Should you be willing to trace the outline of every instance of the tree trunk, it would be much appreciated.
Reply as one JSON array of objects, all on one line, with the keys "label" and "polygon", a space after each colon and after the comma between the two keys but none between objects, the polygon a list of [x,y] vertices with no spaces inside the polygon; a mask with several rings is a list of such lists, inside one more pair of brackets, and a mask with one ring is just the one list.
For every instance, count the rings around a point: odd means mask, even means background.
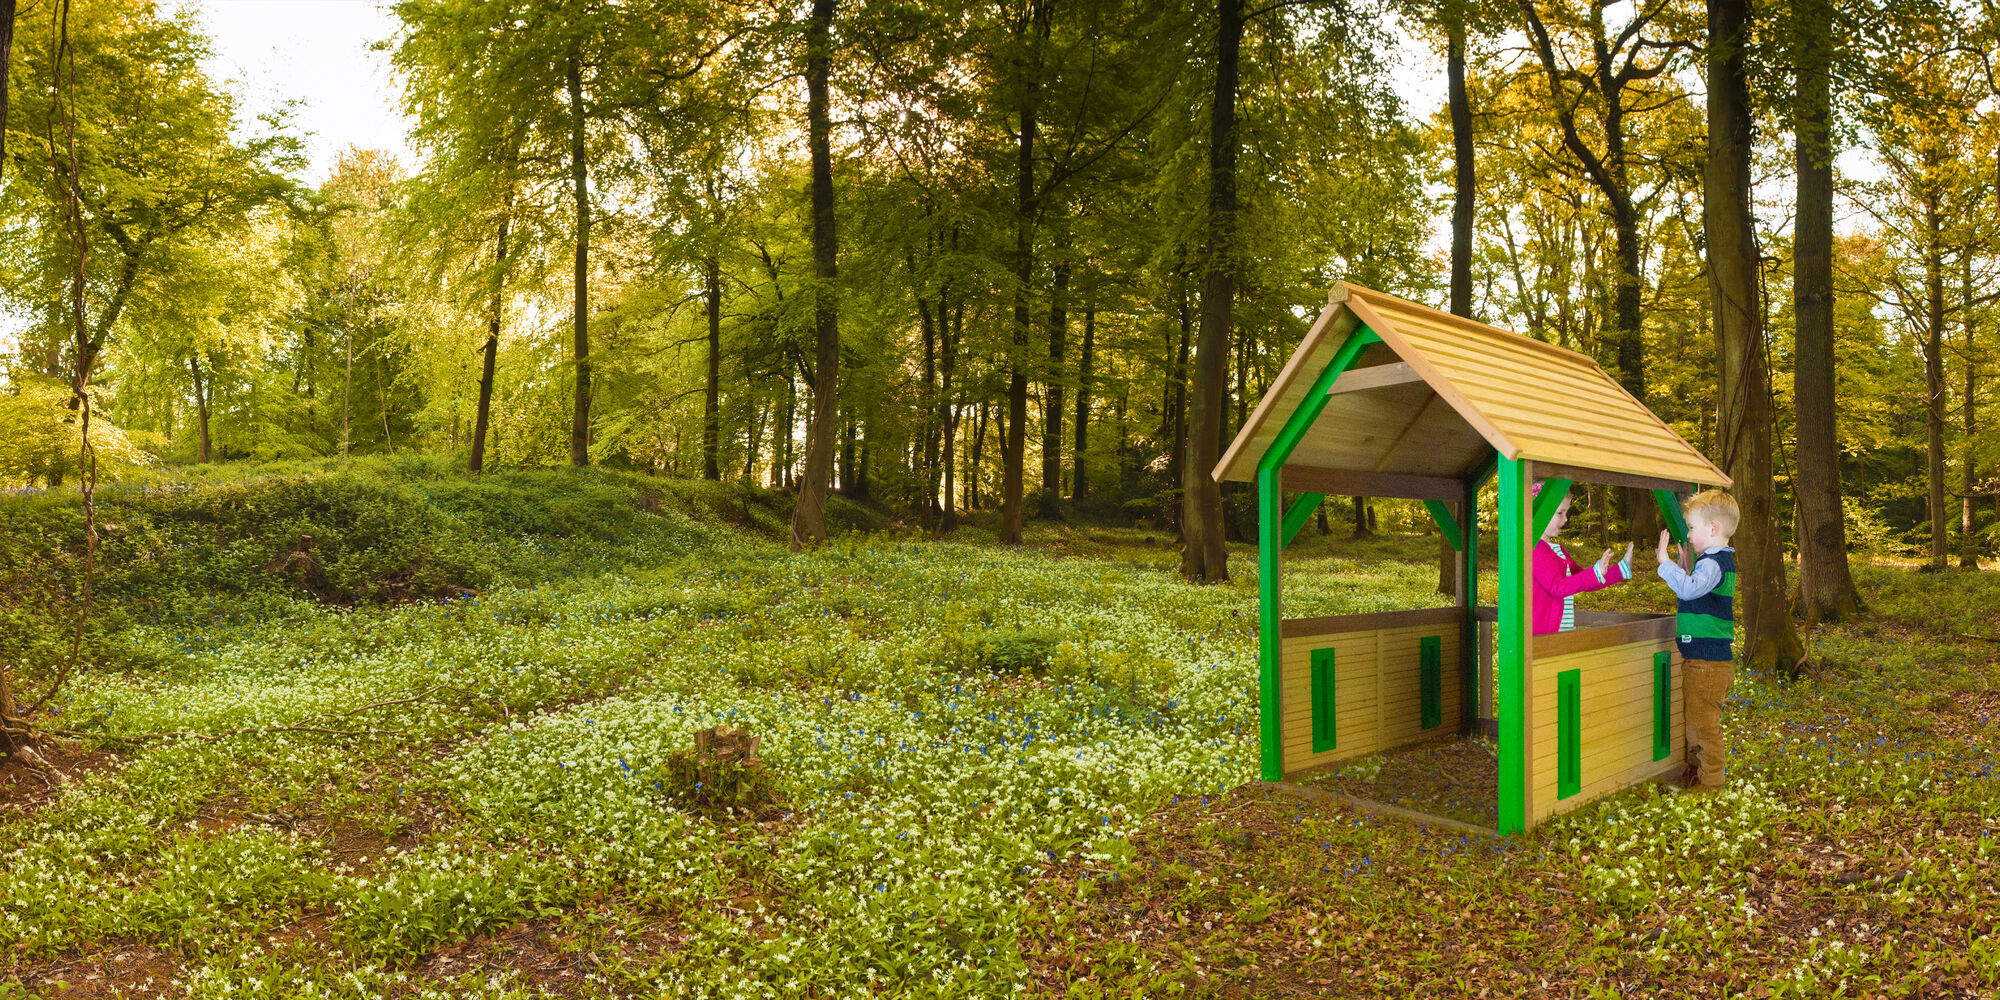
[{"label": "tree trunk", "polygon": [[966,504],[968,511],[980,509],[981,501],[979,486],[979,474],[982,461],[989,411],[989,402],[982,400],[978,405],[974,432],[968,454],[968,463],[964,478],[967,497]]},{"label": "tree trunk", "polygon": [[1172,443],[1167,456],[1169,479],[1178,486],[1182,481],[1187,432],[1187,379],[1189,355],[1194,325],[1194,310],[1188,298],[1186,277],[1184,273],[1179,280],[1179,334],[1172,375],[1167,387],[1165,405],[1167,425],[1163,430]]},{"label": "tree trunk", "polygon": [[1794,372],[1797,491],[1800,521],[1798,535],[1802,611],[1808,625],[1854,617],[1861,607],[1848,559],[1836,432],[1833,296],[1833,150],[1830,131],[1830,64],[1831,0],[1799,0],[1794,12],[1798,91],[1794,115],[1797,189],[1794,260],[1795,357]]},{"label": "tree trunk", "polygon": [[704,261],[704,290],[707,318],[707,352],[704,391],[703,456],[703,474],[706,479],[719,481],[720,364],[721,288],[719,262],[713,255]]},{"label": "tree trunk", "polygon": [[1087,277],[1084,329],[1078,368],[1078,384],[1075,406],[1072,460],[1073,464],[1071,496],[1074,502],[1081,502],[1089,494],[1085,460],[1088,427],[1089,401],[1094,354],[1095,309],[1094,286]]},{"label": "tree trunk", "polygon": [[1066,298],[1071,274],[1071,262],[1059,259],[1053,266],[1049,314],[1048,371],[1044,383],[1042,443],[1042,491],[1037,515],[1045,519],[1059,519],[1061,515],[1063,465],[1061,451],[1065,399],[1063,384],[1067,326]]},{"label": "tree trunk", "polygon": [[1926,153],[1925,187],[1923,198],[1923,213],[1925,229],[1926,321],[1927,326],[1923,350],[1925,364],[1927,467],[1927,506],[1932,534],[1928,566],[1935,571],[1944,568],[1948,549],[1948,532],[1945,519],[1944,390],[1944,365],[1942,353],[1944,310],[1942,227],[1938,175],[1941,168],[1936,152]]},{"label": "tree trunk", "polygon": [[588,262],[591,216],[588,187],[588,170],[585,119],[582,94],[580,57],[572,51],[567,61],[566,72],[571,118],[571,175],[575,213],[574,279],[573,300],[573,352],[575,367],[575,395],[570,440],[570,461],[573,466],[589,465],[590,375],[588,329]]},{"label": "tree trunk", "polygon": [[1752,134],[1744,49],[1750,39],[1747,0],[1708,0],[1708,153],[1704,176],[1704,226],[1720,368],[1720,439],[1726,472],[1732,477],[1742,517],[1733,539],[1738,569],[1735,604],[1743,638],[1742,662],[1792,672],[1803,652],[1785,601],[1785,578],[1772,472],[1772,406],[1759,299],[1758,264],[1750,202]]},{"label": "tree trunk", "polygon": [[946,321],[947,314],[941,296],[939,321],[943,340],[940,373],[939,424],[941,428],[941,464],[943,476],[942,499],[943,503],[939,527],[942,532],[954,531],[958,528],[957,501],[955,493],[954,467],[957,432],[960,420],[960,408],[953,402],[955,361],[962,339],[964,308],[962,302]]},{"label": "tree trunk", "polygon": [[1373,519],[1368,512],[1367,498],[1362,496],[1352,496],[1354,518],[1352,536],[1356,538],[1366,537],[1372,534]]},{"label": "tree trunk", "polygon": [[[1462,11],[1447,7],[1447,46],[1448,106],[1452,129],[1454,160],[1454,198],[1450,260],[1450,312],[1466,319],[1472,316],[1473,281],[1471,268],[1476,189],[1475,155],[1469,99],[1466,86],[1466,60],[1467,34]],[[1436,589],[1441,594],[1456,594],[1459,583],[1457,551],[1448,540],[1441,540],[1438,549],[1438,574]]]},{"label": "tree trunk", "polygon": [[204,380],[197,353],[191,353],[189,359],[190,370],[192,375],[198,418],[199,435],[197,445],[196,464],[208,464],[211,460],[212,451],[210,425],[210,400],[207,385]]},{"label": "tree trunk", "polygon": [[804,471],[791,524],[791,549],[795,551],[826,540],[825,500],[831,474],[836,431],[839,354],[838,310],[834,284],[837,278],[837,243],[830,151],[829,73],[831,56],[831,27],[837,0],[814,0],[808,25],[806,70],[811,168],[812,238],[815,272],[816,363]]},{"label": "tree trunk", "polygon": [[[1006,425],[1002,440],[1002,520],[997,540],[1004,545],[1021,545],[1024,516],[1024,461],[1027,400],[1026,352],[1031,328],[1029,289],[1034,270],[1033,233],[1036,208],[1034,177],[1034,147],[1038,133],[1039,63],[1024,54],[1018,106],[1018,140],[1017,144],[1013,311],[1013,337],[1011,342]],[[1027,17],[1019,25],[1020,44],[1039,55],[1039,47],[1030,37],[1031,33],[1046,38],[1049,12],[1044,0],[1031,0]]]},{"label": "tree trunk", "polygon": [[4,124],[8,119],[11,67],[11,48],[18,0],[0,0],[0,175],[4,175],[6,160],[6,131]]},{"label": "tree trunk", "polygon": [[389,454],[394,454],[394,445],[390,427],[389,402],[387,391],[386,365],[379,337],[374,344],[378,386],[378,409],[384,433],[385,446]]},{"label": "tree trunk", "polygon": [[1973,246],[1968,245],[1963,256],[1962,287],[1962,307],[1964,375],[1963,380],[1962,411],[1959,567],[1967,569],[1978,569],[1974,531],[1974,502],[1972,494],[1977,485],[1975,462],[1977,366],[1975,356]]},{"label": "tree trunk", "polygon": [[1210,124],[1206,272],[1201,304],[1187,451],[1181,470],[1183,541],[1181,575],[1189,583],[1217,582],[1229,579],[1220,490],[1212,472],[1218,461],[1217,445],[1230,343],[1235,270],[1236,161],[1237,155],[1236,104],[1243,19],[1242,0],[1219,0]]},{"label": "tree trunk", "polygon": [[353,332],[351,324],[345,333],[345,365],[343,383],[343,392],[341,428],[341,454],[344,459],[349,456],[351,439],[350,432],[351,398],[353,355]]},{"label": "tree trunk", "polygon": [[[938,498],[940,482],[940,435],[945,424],[940,386],[940,350],[949,351],[946,311],[948,307],[949,281],[944,281],[940,285],[935,316],[928,300],[920,294],[916,296],[924,349],[922,368],[921,398],[919,407],[921,440],[915,450],[916,479],[923,484],[923,492],[916,511],[926,526],[935,526],[940,513]],[[912,259],[911,268],[913,281],[922,281]]]}]

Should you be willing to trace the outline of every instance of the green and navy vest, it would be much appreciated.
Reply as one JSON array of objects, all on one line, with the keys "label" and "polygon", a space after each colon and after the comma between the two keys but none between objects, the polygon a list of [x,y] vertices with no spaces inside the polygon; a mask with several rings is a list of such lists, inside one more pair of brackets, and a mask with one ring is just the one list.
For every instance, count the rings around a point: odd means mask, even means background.
[{"label": "green and navy vest", "polygon": [[1731,661],[1734,629],[1733,614],[1733,598],[1736,582],[1736,568],[1733,551],[1715,551],[1701,555],[1699,560],[1711,560],[1717,563],[1721,576],[1716,586],[1707,593],[1691,600],[1679,600],[1675,622],[1679,649],[1685,659]]}]

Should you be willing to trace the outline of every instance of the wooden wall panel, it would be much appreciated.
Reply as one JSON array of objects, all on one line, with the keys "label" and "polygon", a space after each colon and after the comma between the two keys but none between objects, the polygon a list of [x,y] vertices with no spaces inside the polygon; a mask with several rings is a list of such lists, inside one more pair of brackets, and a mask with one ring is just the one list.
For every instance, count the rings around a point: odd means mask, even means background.
[{"label": "wooden wall panel", "polygon": [[[1535,821],[1582,806],[1595,798],[1662,774],[1677,773],[1683,765],[1684,748],[1680,660],[1671,639],[1656,639],[1547,657],[1538,656],[1534,662],[1536,702],[1531,750]],[[1575,795],[1557,799],[1557,674],[1574,668],[1580,671],[1581,788]],[[1653,761],[1653,654],[1666,650],[1672,656],[1668,756]]]},{"label": "wooden wall panel", "polygon": [[[1349,626],[1356,618],[1377,616],[1344,616],[1334,620],[1345,630],[1304,636],[1288,634],[1281,643],[1282,768],[1288,773],[1386,749],[1430,737],[1456,733],[1461,725],[1460,682],[1457,666],[1461,640],[1455,609],[1430,609],[1425,612],[1388,612],[1378,616],[1392,627],[1357,630]],[[1310,660],[1314,649],[1335,649],[1336,748],[1318,753],[1312,752]],[[1440,638],[1440,725],[1425,730],[1421,724],[1421,640],[1428,635]],[[1414,615],[1441,620],[1412,625],[1402,623]],[[1290,620],[1287,631],[1311,620]]]}]

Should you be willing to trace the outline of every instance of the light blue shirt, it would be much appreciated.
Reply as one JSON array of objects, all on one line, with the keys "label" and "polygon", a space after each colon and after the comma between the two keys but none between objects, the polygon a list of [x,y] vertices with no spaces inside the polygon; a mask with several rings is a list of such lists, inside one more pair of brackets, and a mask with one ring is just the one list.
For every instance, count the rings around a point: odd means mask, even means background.
[{"label": "light blue shirt", "polygon": [[[1721,581],[1722,571],[1716,561],[1702,561],[1698,559],[1692,572],[1684,571],[1677,563],[1670,561],[1661,562],[1658,567],[1659,576],[1681,600],[1692,600],[1711,592]],[[1703,551],[1702,556],[1718,552],[1733,552],[1733,546],[1716,546]]]}]

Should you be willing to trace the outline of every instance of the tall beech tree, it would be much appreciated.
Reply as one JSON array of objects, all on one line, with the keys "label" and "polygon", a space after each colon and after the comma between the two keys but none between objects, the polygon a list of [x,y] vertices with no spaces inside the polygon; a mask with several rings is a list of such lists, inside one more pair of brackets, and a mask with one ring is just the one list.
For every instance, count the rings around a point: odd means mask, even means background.
[{"label": "tall beech tree", "polygon": [[827,539],[824,505],[832,473],[837,425],[840,366],[839,301],[834,284],[838,276],[835,195],[831,163],[831,121],[829,75],[834,49],[833,26],[837,0],[814,0],[805,29],[805,71],[810,162],[811,234],[814,279],[813,292],[814,366],[812,372],[812,405],[806,437],[805,466],[791,523],[790,544],[793,552]]},{"label": "tall beech tree", "polygon": [[1706,56],[1708,137],[1704,181],[1703,227],[1721,385],[1718,438],[1723,466],[1732,479],[1742,518],[1733,539],[1738,565],[1736,604],[1743,637],[1742,662],[1785,671],[1793,670],[1804,653],[1785,600],[1785,571],[1773,476],[1771,382],[1767,365],[1756,238],[1751,207],[1753,133],[1746,51],[1752,40],[1748,0],[1709,0]]},{"label": "tall beech tree", "polygon": [[1836,431],[1834,313],[1832,73],[1833,7],[1831,0],[1794,0],[1792,7],[1792,54],[1797,84],[1792,109],[1796,198],[1793,276],[1795,331],[1794,383],[1800,583],[1800,604],[1808,624],[1852,618],[1860,603],[1849,565]]},{"label": "tall beech tree", "polygon": [[1209,124],[1207,216],[1204,251],[1206,265],[1194,365],[1190,427],[1183,466],[1182,536],[1183,542],[1181,576],[1191,583],[1217,582],[1229,579],[1220,489],[1212,474],[1219,459],[1226,367],[1229,352],[1236,269],[1234,265],[1237,213],[1236,163],[1238,151],[1236,105],[1245,10],[1243,0],[1218,0],[1214,41],[1214,65]]}]

